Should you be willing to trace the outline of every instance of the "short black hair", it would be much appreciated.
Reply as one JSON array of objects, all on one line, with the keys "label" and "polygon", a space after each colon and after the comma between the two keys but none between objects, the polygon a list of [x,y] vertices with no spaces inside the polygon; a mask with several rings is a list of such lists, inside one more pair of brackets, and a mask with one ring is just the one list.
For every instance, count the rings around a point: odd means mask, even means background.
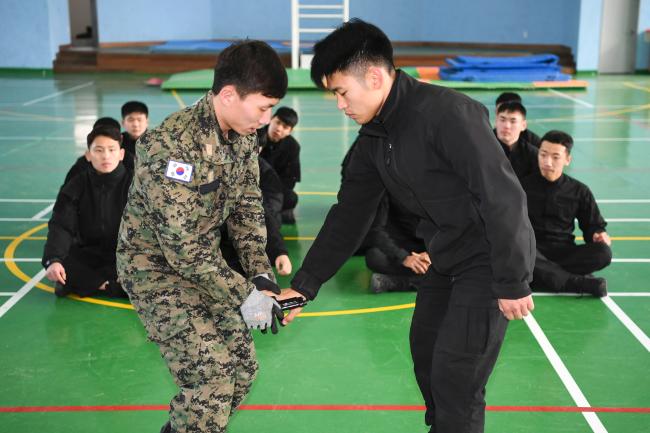
[{"label": "short black hair", "polygon": [[129,101],[122,105],[121,110],[121,114],[123,119],[129,115],[133,113],[144,113],[147,118],[149,113],[147,105],[142,102],[138,101]]},{"label": "short black hair", "polygon": [[340,26],[326,37],[315,44],[313,51],[314,55],[311,65],[311,78],[318,88],[324,88],[323,78],[331,75],[336,72],[342,72],[357,69],[366,70],[368,66],[373,65],[383,66],[391,73],[395,68],[393,58],[393,48],[391,42],[383,31],[376,26],[356,18],[354,18]]},{"label": "short black hair", "polygon": [[285,124],[293,128],[298,122],[298,116],[295,110],[289,107],[283,106],[277,109],[272,117],[276,117]]},{"label": "short black hair", "polygon": [[495,104],[497,107],[501,104],[505,102],[509,102],[512,101],[522,103],[522,99],[521,97],[518,93],[512,92],[502,92],[497,98]]},{"label": "short black hair", "polygon": [[87,136],[87,145],[89,149],[96,138],[100,136],[104,136],[112,139],[118,142],[121,148],[122,140],[122,136],[119,129],[109,125],[99,125],[92,130]]},{"label": "short black hair", "polygon": [[567,133],[562,131],[556,130],[551,130],[544,134],[544,135],[541,139],[540,143],[546,141],[555,144],[561,144],[567,149],[567,153],[571,154],[570,153],[572,149],[574,143],[572,137]]},{"label": "short black hair", "polygon": [[259,93],[266,97],[282,99],[285,95],[288,85],[287,73],[277,53],[265,42],[257,40],[246,40],[234,43],[220,53],[214,69],[214,77],[212,87],[212,92],[217,95],[225,85],[234,85],[239,96],[243,98],[250,94]]},{"label": "short black hair", "polygon": [[106,126],[110,126],[115,128],[119,130],[121,127],[120,123],[115,119],[111,117],[102,117],[98,119],[97,119],[93,125],[93,128],[95,128],[102,125]]},{"label": "short black hair", "polygon": [[508,101],[498,105],[497,110],[497,114],[504,112],[519,112],[526,119],[527,112],[526,108],[520,102],[512,101]]}]

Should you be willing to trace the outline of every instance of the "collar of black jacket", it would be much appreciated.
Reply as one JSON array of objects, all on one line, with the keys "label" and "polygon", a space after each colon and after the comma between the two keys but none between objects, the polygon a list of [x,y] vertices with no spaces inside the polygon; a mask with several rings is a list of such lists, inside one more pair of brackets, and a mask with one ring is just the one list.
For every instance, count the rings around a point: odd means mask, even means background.
[{"label": "collar of black jacket", "polygon": [[92,168],[88,171],[90,176],[91,182],[95,185],[100,185],[111,186],[117,183],[122,179],[126,172],[126,169],[121,161],[117,166],[112,172],[105,174],[99,174],[96,170]]},{"label": "collar of black jacket", "polygon": [[380,137],[387,137],[390,126],[399,113],[398,107],[411,87],[414,79],[400,70],[396,70],[395,77],[388,96],[380,112],[369,122],[363,125],[358,134]]}]

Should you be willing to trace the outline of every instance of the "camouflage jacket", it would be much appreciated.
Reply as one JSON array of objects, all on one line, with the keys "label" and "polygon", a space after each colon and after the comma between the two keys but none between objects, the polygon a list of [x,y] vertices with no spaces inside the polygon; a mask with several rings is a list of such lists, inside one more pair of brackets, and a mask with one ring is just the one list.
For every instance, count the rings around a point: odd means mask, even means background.
[{"label": "camouflage jacket", "polygon": [[[220,226],[227,223],[227,228],[244,270],[249,277],[265,272],[273,279],[273,273],[265,252],[266,234],[259,181],[256,135],[240,136],[232,130],[228,139],[224,138],[216,118],[211,91],[194,105],[171,115],[156,128],[147,131],[137,145],[135,175],[123,217],[118,240],[117,257],[118,271],[121,279],[143,281],[151,274],[178,276],[217,300],[229,299],[233,303],[242,303],[254,286],[239,274],[228,267],[220,252]],[[158,284],[135,283],[130,290],[135,293],[155,289]]]}]

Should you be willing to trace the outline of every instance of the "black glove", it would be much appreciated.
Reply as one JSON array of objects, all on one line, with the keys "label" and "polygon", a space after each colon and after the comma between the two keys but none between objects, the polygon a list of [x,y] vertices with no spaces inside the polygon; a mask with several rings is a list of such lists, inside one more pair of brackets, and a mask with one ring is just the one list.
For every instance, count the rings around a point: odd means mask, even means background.
[{"label": "black glove", "polygon": [[278,285],[268,278],[261,275],[257,275],[259,276],[253,277],[251,281],[259,291],[268,290],[275,294],[280,295],[281,293],[280,289]]}]

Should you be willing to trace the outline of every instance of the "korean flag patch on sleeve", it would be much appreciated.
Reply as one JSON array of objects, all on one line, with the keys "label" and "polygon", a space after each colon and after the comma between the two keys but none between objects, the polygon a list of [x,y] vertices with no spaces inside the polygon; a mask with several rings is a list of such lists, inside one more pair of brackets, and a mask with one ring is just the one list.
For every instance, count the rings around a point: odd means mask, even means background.
[{"label": "korean flag patch on sleeve", "polygon": [[194,168],[193,165],[181,162],[170,160],[167,166],[165,176],[168,178],[182,182],[187,183],[191,182]]}]

